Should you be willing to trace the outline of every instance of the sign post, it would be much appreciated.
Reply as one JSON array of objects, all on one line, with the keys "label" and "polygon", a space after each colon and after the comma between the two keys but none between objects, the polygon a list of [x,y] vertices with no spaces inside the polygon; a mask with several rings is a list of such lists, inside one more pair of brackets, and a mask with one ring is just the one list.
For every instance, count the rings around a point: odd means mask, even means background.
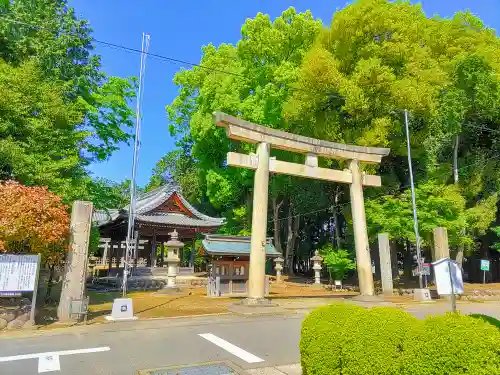
[{"label": "sign post", "polygon": [[0,296],[19,296],[24,292],[33,292],[32,296],[30,316],[30,321],[33,326],[35,322],[36,303],[41,256],[40,254],[0,254]]},{"label": "sign post", "polygon": [[444,258],[433,263],[437,290],[439,295],[450,295],[452,304],[452,312],[456,312],[456,294],[464,294],[464,289],[461,270],[455,262],[448,258]]},{"label": "sign post", "polygon": [[485,284],[486,278],[486,271],[489,271],[490,267],[490,261],[486,259],[486,260],[484,259],[480,261],[480,268],[482,272],[483,270],[483,284]]},{"label": "sign post", "polygon": [[422,271],[422,276],[424,276],[425,288],[429,287],[428,286],[428,276],[432,275],[431,274],[431,264],[429,263],[423,263],[422,266],[421,273]]}]

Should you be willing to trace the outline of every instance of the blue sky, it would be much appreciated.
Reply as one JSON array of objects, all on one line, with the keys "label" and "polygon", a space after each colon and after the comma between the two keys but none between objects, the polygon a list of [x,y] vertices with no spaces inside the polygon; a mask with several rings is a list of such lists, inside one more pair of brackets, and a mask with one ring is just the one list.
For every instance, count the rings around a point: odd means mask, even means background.
[{"label": "blue sky", "polygon": [[[185,0],[181,1],[163,0],[134,1],[130,0],[70,0],[70,5],[74,7],[79,17],[87,19],[94,30],[94,35],[96,39],[140,49],[142,31],[151,35],[150,52],[186,61],[197,63],[201,57],[201,47],[207,44],[234,43],[239,40],[241,27],[246,18],[253,18],[258,12],[267,13],[273,18],[292,5],[299,11],[311,10],[314,16],[328,24],[335,10],[346,5],[346,0],[254,0],[250,1],[228,0]],[[177,88],[172,82],[175,73],[186,66],[148,58],[146,72],[141,141],[142,141],[137,181],[139,185],[145,185],[156,162],[165,154],[174,147],[174,140],[169,137],[165,106],[177,95]],[[500,30],[500,0],[423,0],[423,8],[427,15],[438,14],[446,18],[461,10],[470,9],[473,13],[481,17],[487,25]],[[96,44],[96,52],[102,56],[103,69],[108,75],[123,76],[137,76],[139,71],[140,55]],[[104,177],[118,182],[131,177],[132,148],[122,144],[121,148],[108,161],[90,166],[92,171],[97,176]]]}]

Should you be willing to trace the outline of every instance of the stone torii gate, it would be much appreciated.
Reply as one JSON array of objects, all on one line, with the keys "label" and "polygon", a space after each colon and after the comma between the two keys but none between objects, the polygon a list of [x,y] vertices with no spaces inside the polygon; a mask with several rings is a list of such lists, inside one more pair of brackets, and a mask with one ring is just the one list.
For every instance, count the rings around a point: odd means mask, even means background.
[{"label": "stone torii gate", "polygon": [[[380,176],[364,174],[360,168],[360,162],[378,164],[384,156],[389,154],[390,149],[348,145],[315,139],[281,131],[253,123],[219,112],[214,112],[215,125],[226,128],[227,138],[258,145],[256,153],[248,155],[231,152],[227,153],[227,165],[255,170],[254,184],[249,282],[247,304],[267,303],[265,299],[265,248],[267,229],[268,193],[269,173],[285,174],[302,177],[350,184],[350,194],[357,264],[360,292],[362,296],[374,296],[374,291],[372,269],[368,241],[363,193],[363,186],[381,186]],[[292,163],[270,158],[270,147],[305,154],[305,164]],[[327,158],[348,160],[349,169],[342,171],[318,167],[318,156]]]}]

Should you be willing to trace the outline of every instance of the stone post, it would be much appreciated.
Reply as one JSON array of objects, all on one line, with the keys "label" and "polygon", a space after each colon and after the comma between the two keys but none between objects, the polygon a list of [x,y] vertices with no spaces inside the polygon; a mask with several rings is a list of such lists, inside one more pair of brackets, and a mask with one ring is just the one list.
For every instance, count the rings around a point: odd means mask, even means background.
[{"label": "stone post", "polygon": [[313,262],[313,266],[314,274],[315,284],[321,284],[320,275],[321,277],[322,263],[323,259],[319,254],[318,250],[316,250],[314,255],[311,259]]},{"label": "stone post", "polygon": [[103,244],[102,246],[103,250],[103,254],[101,260],[101,265],[105,265],[108,257],[108,253],[110,245],[110,239],[103,239]]},{"label": "stone post", "polygon": [[382,286],[383,293],[384,295],[393,296],[393,285],[391,261],[391,251],[390,246],[389,237],[388,233],[381,233],[378,235],[378,239],[380,262],[380,270]]},{"label": "stone post", "polygon": [[248,297],[246,301],[247,304],[257,304],[263,302],[265,295],[265,267],[266,255],[265,251],[267,228],[268,196],[269,172],[269,164],[270,146],[266,143],[261,143],[257,145],[257,156],[258,160],[254,180],[251,243],[249,271],[249,280]]},{"label": "stone post", "polygon": [[170,233],[171,239],[166,243],[167,251],[167,260],[166,258],[167,266],[167,288],[177,288],[176,279],[178,273],[178,269],[180,261],[179,256],[179,250],[184,247],[184,243],[180,242],[178,239],[178,234],[176,230]]},{"label": "stone post", "polygon": [[350,192],[352,216],[357,265],[357,271],[361,296],[374,296],[374,289],[372,269],[371,259],[369,249],[364,203],[362,180],[362,174],[360,168],[360,164],[358,160],[351,160],[349,166],[352,176],[352,182],[350,186]]},{"label": "stone post", "polygon": [[61,295],[57,313],[60,321],[68,321],[74,319],[70,314],[70,304],[72,299],[84,299],[87,268],[87,264],[89,240],[93,207],[92,202],[78,201],[74,201],[72,208],[70,230],[71,239],[70,242],[70,250],[67,255],[65,267]]},{"label": "stone post", "polygon": [[274,259],[276,275],[276,282],[281,282],[281,273],[283,269],[283,265],[284,259],[281,257],[279,257]]},{"label": "stone post", "polygon": [[437,261],[444,258],[450,258],[450,253],[448,245],[448,239],[447,232],[446,228],[438,227],[433,230],[434,244],[433,261]]}]

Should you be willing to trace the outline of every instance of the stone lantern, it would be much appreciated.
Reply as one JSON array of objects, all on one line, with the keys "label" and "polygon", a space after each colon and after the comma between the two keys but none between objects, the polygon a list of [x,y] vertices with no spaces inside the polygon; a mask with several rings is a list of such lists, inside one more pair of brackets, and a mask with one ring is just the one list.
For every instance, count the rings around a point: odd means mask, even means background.
[{"label": "stone lantern", "polygon": [[283,268],[284,259],[282,257],[278,257],[274,259],[276,275],[276,280],[277,282],[281,282],[281,275]]},{"label": "stone lantern", "polygon": [[323,259],[319,254],[318,250],[316,250],[314,255],[311,259],[313,262],[314,277],[315,281],[314,284],[320,285],[321,283],[320,276],[322,268],[322,263]]},{"label": "stone lantern", "polygon": [[167,266],[167,288],[176,288],[176,277],[177,277],[180,260],[179,255],[180,249],[184,247],[184,243],[178,240],[178,234],[176,230],[168,234],[172,237],[166,244],[167,250],[167,256],[166,260]]}]

